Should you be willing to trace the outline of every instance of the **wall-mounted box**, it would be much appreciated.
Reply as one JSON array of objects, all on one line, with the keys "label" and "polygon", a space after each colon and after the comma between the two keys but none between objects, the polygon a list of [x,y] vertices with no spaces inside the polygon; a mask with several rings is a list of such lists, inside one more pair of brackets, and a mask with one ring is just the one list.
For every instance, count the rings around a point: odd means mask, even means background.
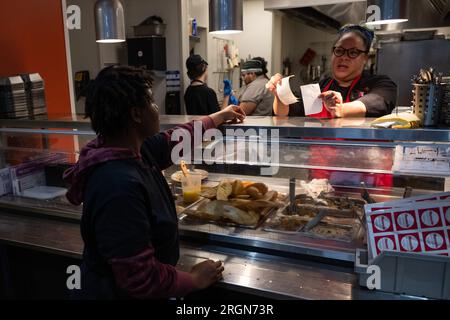
[{"label": "wall-mounted box", "polygon": [[165,37],[153,36],[147,37],[127,38],[128,54],[128,64],[131,66],[140,67],[144,67],[149,70],[162,71],[167,71],[166,52],[166,41]]}]

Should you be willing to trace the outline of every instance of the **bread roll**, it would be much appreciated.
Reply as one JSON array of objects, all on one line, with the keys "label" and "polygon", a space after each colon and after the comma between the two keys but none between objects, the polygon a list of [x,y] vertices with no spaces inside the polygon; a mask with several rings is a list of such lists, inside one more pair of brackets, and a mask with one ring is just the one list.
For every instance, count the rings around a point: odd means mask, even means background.
[{"label": "bread roll", "polygon": [[278,192],[276,191],[270,191],[266,193],[262,199],[262,200],[269,201],[277,201],[278,197]]},{"label": "bread roll", "polygon": [[246,188],[246,193],[251,196],[251,198],[255,199],[256,200],[261,199],[265,196],[255,187],[251,187],[253,186]]},{"label": "bread roll", "polygon": [[237,196],[245,194],[244,189],[244,187],[242,181],[237,179],[237,180],[234,181],[232,187],[232,194],[233,196]]},{"label": "bread roll", "polygon": [[255,188],[259,190],[257,191],[263,195],[265,195],[268,191],[268,187],[263,183],[252,183],[246,187],[246,191],[247,190],[250,188]]}]

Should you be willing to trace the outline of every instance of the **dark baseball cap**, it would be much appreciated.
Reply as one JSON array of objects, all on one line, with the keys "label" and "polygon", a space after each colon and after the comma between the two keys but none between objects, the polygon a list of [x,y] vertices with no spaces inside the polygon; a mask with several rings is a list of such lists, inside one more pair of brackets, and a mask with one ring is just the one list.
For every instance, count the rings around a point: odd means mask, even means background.
[{"label": "dark baseball cap", "polygon": [[205,64],[208,65],[208,63],[199,55],[191,55],[186,61],[186,65],[187,69],[191,70],[201,64]]}]

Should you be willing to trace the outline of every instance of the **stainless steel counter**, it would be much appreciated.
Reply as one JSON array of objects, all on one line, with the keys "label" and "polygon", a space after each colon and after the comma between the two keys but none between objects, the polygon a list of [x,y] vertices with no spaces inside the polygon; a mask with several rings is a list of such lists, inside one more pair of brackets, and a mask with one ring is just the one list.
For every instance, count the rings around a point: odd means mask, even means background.
[{"label": "stainless steel counter", "polygon": [[[196,221],[182,220],[179,222],[180,234],[187,237],[237,245],[244,247],[249,251],[256,250],[263,248],[274,253],[288,253],[306,255],[337,260],[343,261],[354,262],[356,249],[365,247],[361,238],[351,242],[344,242],[320,239],[307,237],[299,233],[290,233],[290,234],[265,231],[263,225],[255,229],[234,227],[211,223],[207,223]],[[289,180],[270,177],[256,177],[233,175],[233,179],[238,179],[262,182],[269,186],[270,190],[276,190],[281,193],[287,195],[289,188]],[[225,174],[210,174],[206,184],[213,186],[218,184],[222,180],[230,177]],[[296,193],[299,194],[304,192],[298,183]]]},{"label": "stainless steel counter", "polygon": [[[354,261],[354,251],[359,245],[315,240],[297,235],[272,234],[259,230],[251,230],[239,228],[225,228],[221,226],[207,224],[199,225],[180,225],[181,234],[186,238],[207,239],[206,245],[193,246],[194,241],[183,241],[181,248],[180,268],[187,269],[203,258],[213,258],[225,261],[226,270],[224,279],[220,285],[231,289],[268,297],[310,299],[351,299],[402,298],[393,295],[370,292],[359,287],[352,269],[303,260],[299,255],[309,255],[347,261]],[[80,208],[67,208],[65,203],[52,202],[44,204],[13,197],[1,197],[0,202],[0,241],[7,243],[77,258],[81,257],[83,245],[79,232]],[[381,140],[399,140],[446,143],[450,140],[450,131],[446,129],[427,129],[405,130],[375,129],[369,127],[371,119],[345,119],[323,120],[300,118],[248,117],[243,124],[226,125],[221,129],[279,129],[281,137],[307,137]],[[77,118],[62,118],[48,121],[16,120],[0,120],[0,132],[14,132],[37,133],[36,129],[49,133],[64,132],[69,135],[93,134],[88,121]],[[200,117],[174,116],[161,116],[161,129],[167,129]],[[266,179],[262,181],[275,186],[279,192],[287,192],[287,179]],[[298,159],[283,158],[289,170],[293,164],[307,166]],[[383,173],[388,171],[385,167],[367,168],[370,163],[361,162],[360,166],[367,170],[384,169]],[[210,174],[211,181],[216,181],[228,175],[216,175]],[[282,258],[281,252],[294,254],[296,258]],[[343,156],[342,162],[348,166],[351,153],[347,158]],[[219,242],[230,245],[215,245]],[[297,153],[302,146],[296,146]],[[264,247],[269,250],[256,250]],[[289,157],[289,148],[285,155]],[[254,179],[263,180],[259,176]],[[389,149],[382,152],[389,153]],[[386,158],[380,157],[380,161]]]},{"label": "stainless steel counter", "polygon": [[371,118],[335,119],[318,119],[294,117],[247,117],[243,124],[227,125],[223,126],[224,129],[235,129],[240,128],[245,130],[250,129],[260,130],[263,129],[278,129],[281,137],[291,137],[330,138],[357,139],[378,140],[382,140],[438,142],[450,142],[450,128],[396,129],[378,129],[370,127],[370,123],[375,119]]},{"label": "stainless steel counter", "polygon": [[[373,118],[335,119],[318,119],[294,117],[247,117],[243,124],[224,125],[222,129],[253,129],[257,130],[264,129],[278,129],[281,137],[298,137],[334,138],[353,139],[382,140],[436,142],[450,142],[450,128],[395,129],[379,129],[371,128],[370,124]],[[74,129],[86,132],[92,132],[89,121],[79,116],[71,117],[68,116],[50,120],[16,120],[0,119],[0,132],[7,129],[10,130],[14,128],[63,128]],[[161,130],[165,130],[186,122],[202,118],[198,116],[170,115],[162,115],[160,118]]]},{"label": "stainless steel counter", "polygon": [[[256,253],[230,249],[214,246],[196,246],[183,242],[180,251],[179,269],[188,271],[195,264],[207,258],[223,261],[225,266],[224,279],[217,285],[223,288],[263,297],[275,299],[337,299],[341,300],[358,299],[407,299],[402,296],[369,291],[359,287],[356,278],[351,269],[307,261],[289,259]],[[46,218],[0,212],[0,243],[28,248],[54,254],[81,259],[83,244],[79,231],[78,223],[53,220]]]},{"label": "stainless steel counter", "polygon": [[[356,249],[365,247],[361,238],[356,239],[350,242],[335,241],[308,237],[299,233],[281,233],[266,231],[263,225],[255,229],[249,229],[188,220],[181,220],[179,224],[181,236],[186,238],[233,246],[239,246],[247,251],[264,251],[274,255],[283,255],[290,254],[324,258],[349,262],[354,262]],[[0,210],[8,212],[24,212],[38,216],[46,216],[50,219],[62,219],[72,221],[77,224],[81,217],[81,207],[76,207],[72,205],[63,197],[48,201],[18,197],[8,195],[0,197]],[[258,177],[233,175],[234,179],[257,181],[267,184],[270,188],[284,194],[288,194],[288,179],[268,177]],[[377,195],[371,194],[380,202],[402,197],[403,189],[391,189],[389,194]],[[204,184],[214,186],[224,179],[229,178],[229,175],[210,173],[208,179]],[[359,194],[354,193],[352,189],[340,187],[339,195],[359,198]],[[167,177],[178,167],[174,166],[165,172]],[[298,183],[296,193],[299,194],[304,192]],[[422,194],[427,192],[423,190],[414,190],[415,193]],[[175,190],[180,191],[180,186],[175,183]]]},{"label": "stainless steel counter", "polygon": [[[52,119],[46,120],[13,119],[0,119],[0,128],[9,128],[48,129],[73,129],[81,131],[93,133],[89,119],[84,119],[84,117],[80,115],[76,115],[72,116],[57,116]],[[161,130],[169,129],[177,125],[201,118],[200,116],[193,116],[163,115],[160,116]]]},{"label": "stainless steel counter", "polygon": [[[207,258],[223,260],[226,268],[224,278],[218,285],[226,289],[268,298],[283,299],[403,299],[407,297],[369,291],[358,286],[357,280],[350,263],[346,263],[347,267],[343,267],[336,263],[320,263],[305,257],[309,256],[349,261],[354,261],[354,244],[341,243],[277,234],[272,234],[263,231],[238,228],[226,228],[219,226],[206,224],[188,225],[180,224],[182,239],[180,252],[179,269],[188,270],[195,264]],[[54,201],[48,202],[9,196],[0,198],[0,243],[28,248],[49,253],[81,259],[83,244],[79,231],[80,207],[74,207],[69,211],[62,210],[68,203]],[[275,185],[278,191],[287,193],[287,181],[283,179],[263,178],[263,181]],[[211,174],[210,183],[227,176]],[[293,253],[292,258],[285,258]],[[201,241],[205,236],[207,241]]]}]

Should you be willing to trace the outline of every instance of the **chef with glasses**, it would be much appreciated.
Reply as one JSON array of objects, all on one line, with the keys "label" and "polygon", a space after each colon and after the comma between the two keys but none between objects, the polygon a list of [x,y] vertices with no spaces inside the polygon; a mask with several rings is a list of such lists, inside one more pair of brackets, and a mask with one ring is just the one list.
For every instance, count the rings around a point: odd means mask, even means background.
[{"label": "chef with glasses", "polygon": [[[324,79],[319,83],[322,93],[320,97],[323,102],[323,107],[321,112],[309,116],[316,118],[340,118],[363,117],[379,117],[391,113],[396,106],[397,96],[397,86],[389,77],[381,75],[373,75],[364,70],[369,58],[369,53],[374,37],[374,32],[360,25],[349,25],[344,27],[339,31],[337,39],[332,49],[332,77]],[[301,95],[294,92],[300,98],[298,103],[289,106],[282,103],[276,95],[276,85],[281,82],[282,76],[276,73],[270,80],[266,87],[275,95],[273,108],[276,116],[305,116]]]}]

